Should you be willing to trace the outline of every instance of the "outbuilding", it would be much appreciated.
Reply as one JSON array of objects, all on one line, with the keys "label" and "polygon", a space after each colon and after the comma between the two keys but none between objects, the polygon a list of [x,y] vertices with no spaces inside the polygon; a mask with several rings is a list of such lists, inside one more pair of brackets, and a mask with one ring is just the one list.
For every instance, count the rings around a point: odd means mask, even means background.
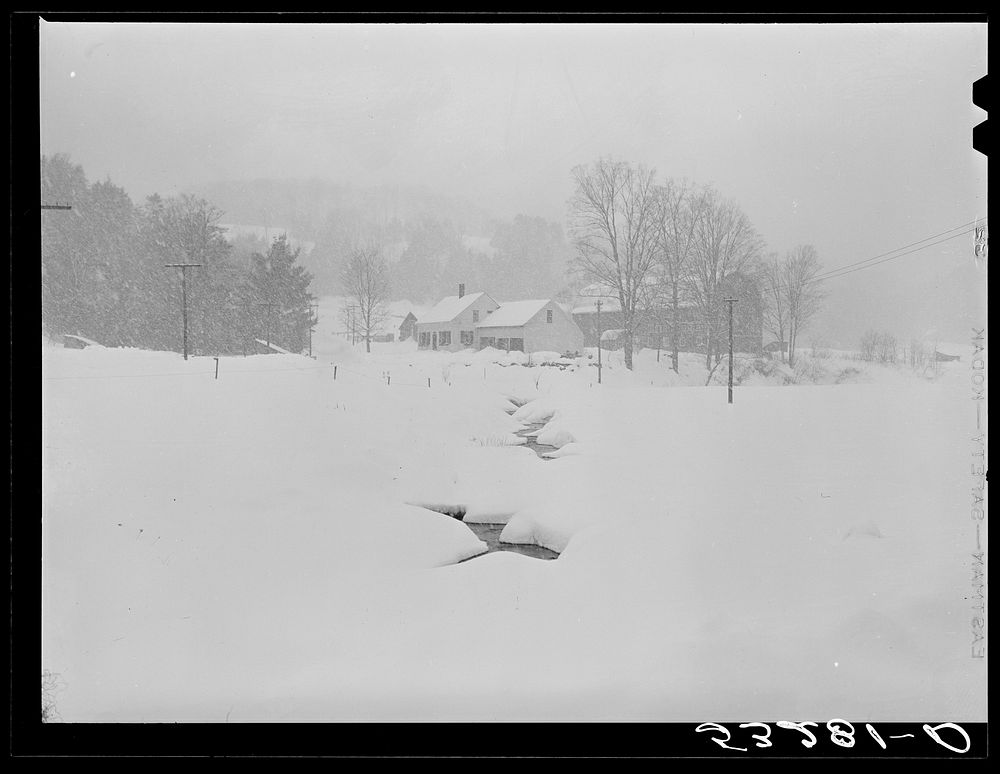
[{"label": "outbuilding", "polygon": [[399,327],[399,341],[404,341],[415,336],[415,329],[417,318],[413,312],[409,311],[403,319]]},{"label": "outbuilding", "polygon": [[63,334],[63,345],[65,348],[78,349],[83,349],[89,347],[101,347],[103,346],[94,341],[78,335],[68,334]]}]

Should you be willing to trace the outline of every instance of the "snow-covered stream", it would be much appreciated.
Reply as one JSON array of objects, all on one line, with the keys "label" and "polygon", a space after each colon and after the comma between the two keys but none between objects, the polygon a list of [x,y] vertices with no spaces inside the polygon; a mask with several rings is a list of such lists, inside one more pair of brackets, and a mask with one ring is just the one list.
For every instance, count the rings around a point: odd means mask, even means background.
[{"label": "snow-covered stream", "polygon": [[[531,543],[508,542],[501,539],[506,523],[495,523],[471,522],[467,524],[475,535],[486,544],[488,548],[487,552],[508,551],[535,558],[549,560],[557,558],[559,554],[551,549]],[[516,434],[526,439],[525,447],[531,449],[541,459],[545,460],[544,454],[554,451],[555,447],[538,444],[536,440],[536,435],[544,426],[545,422],[536,422],[528,425]]]}]

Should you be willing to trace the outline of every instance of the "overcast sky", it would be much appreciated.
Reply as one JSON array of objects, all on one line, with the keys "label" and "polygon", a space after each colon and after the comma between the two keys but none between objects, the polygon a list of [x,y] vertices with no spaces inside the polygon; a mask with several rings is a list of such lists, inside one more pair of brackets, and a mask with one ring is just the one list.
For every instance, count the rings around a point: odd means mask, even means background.
[{"label": "overcast sky", "polygon": [[139,201],[152,191],[168,194],[212,180],[264,177],[320,177],[363,185],[421,185],[466,197],[498,215],[537,214],[563,222],[573,166],[606,155],[654,166],[660,174],[712,184],[742,205],[773,250],[783,251],[800,242],[814,243],[827,266],[844,265],[986,215],[986,159],[971,151],[971,130],[987,116],[971,104],[971,83],[986,73],[987,26],[963,24],[917,25],[243,25],[42,23],[40,44],[42,153],[68,152],[92,180],[109,176]]}]

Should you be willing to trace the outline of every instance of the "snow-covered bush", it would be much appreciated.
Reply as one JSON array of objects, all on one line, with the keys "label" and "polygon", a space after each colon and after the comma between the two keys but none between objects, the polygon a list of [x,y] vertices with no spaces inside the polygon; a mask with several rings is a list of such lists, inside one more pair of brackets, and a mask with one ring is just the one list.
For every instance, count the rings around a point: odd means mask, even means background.
[{"label": "snow-covered bush", "polygon": [[807,383],[816,384],[821,383],[827,380],[828,374],[826,368],[819,362],[810,357],[800,356],[796,361],[793,370],[795,377],[795,381],[800,384]]},{"label": "snow-covered bush", "polygon": [[49,723],[59,721],[62,719],[57,709],[55,699],[56,694],[62,690],[63,686],[60,676],[48,670],[44,670],[42,674],[42,696],[41,719],[43,723]]},{"label": "snow-covered bush", "polygon": [[856,381],[865,373],[861,370],[852,366],[847,366],[840,371],[835,380],[836,384]]},{"label": "snow-covered bush", "polygon": [[[734,357],[733,380],[734,385],[740,385],[745,383],[766,384],[787,384],[794,383],[794,377],[788,367],[778,361],[756,357]],[[723,360],[712,374],[710,384],[717,386],[724,386],[728,384],[728,364]]]},{"label": "snow-covered bush", "polygon": [[812,341],[810,356],[814,359],[823,359],[823,360],[831,358],[832,354],[828,346],[826,346],[825,342],[819,341]]}]

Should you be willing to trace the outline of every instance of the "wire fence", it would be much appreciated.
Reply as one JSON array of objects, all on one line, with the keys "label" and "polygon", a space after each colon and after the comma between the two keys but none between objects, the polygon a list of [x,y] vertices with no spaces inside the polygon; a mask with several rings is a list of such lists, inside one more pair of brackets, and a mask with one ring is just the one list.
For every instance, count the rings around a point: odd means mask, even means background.
[{"label": "wire fence", "polygon": [[332,372],[334,382],[340,374],[347,374],[369,380],[384,383],[388,386],[414,387],[427,389],[432,387],[433,381],[430,377],[424,382],[418,383],[405,381],[393,380],[391,372],[385,371],[379,376],[355,370],[331,363],[321,365],[297,366],[263,369],[240,369],[221,371],[215,367],[210,370],[200,370],[169,372],[125,374],[91,374],[41,377],[44,381],[83,380],[153,378],[204,376],[213,376],[217,380],[222,373],[227,377],[245,374],[265,374],[297,371],[301,372],[320,371]]}]

